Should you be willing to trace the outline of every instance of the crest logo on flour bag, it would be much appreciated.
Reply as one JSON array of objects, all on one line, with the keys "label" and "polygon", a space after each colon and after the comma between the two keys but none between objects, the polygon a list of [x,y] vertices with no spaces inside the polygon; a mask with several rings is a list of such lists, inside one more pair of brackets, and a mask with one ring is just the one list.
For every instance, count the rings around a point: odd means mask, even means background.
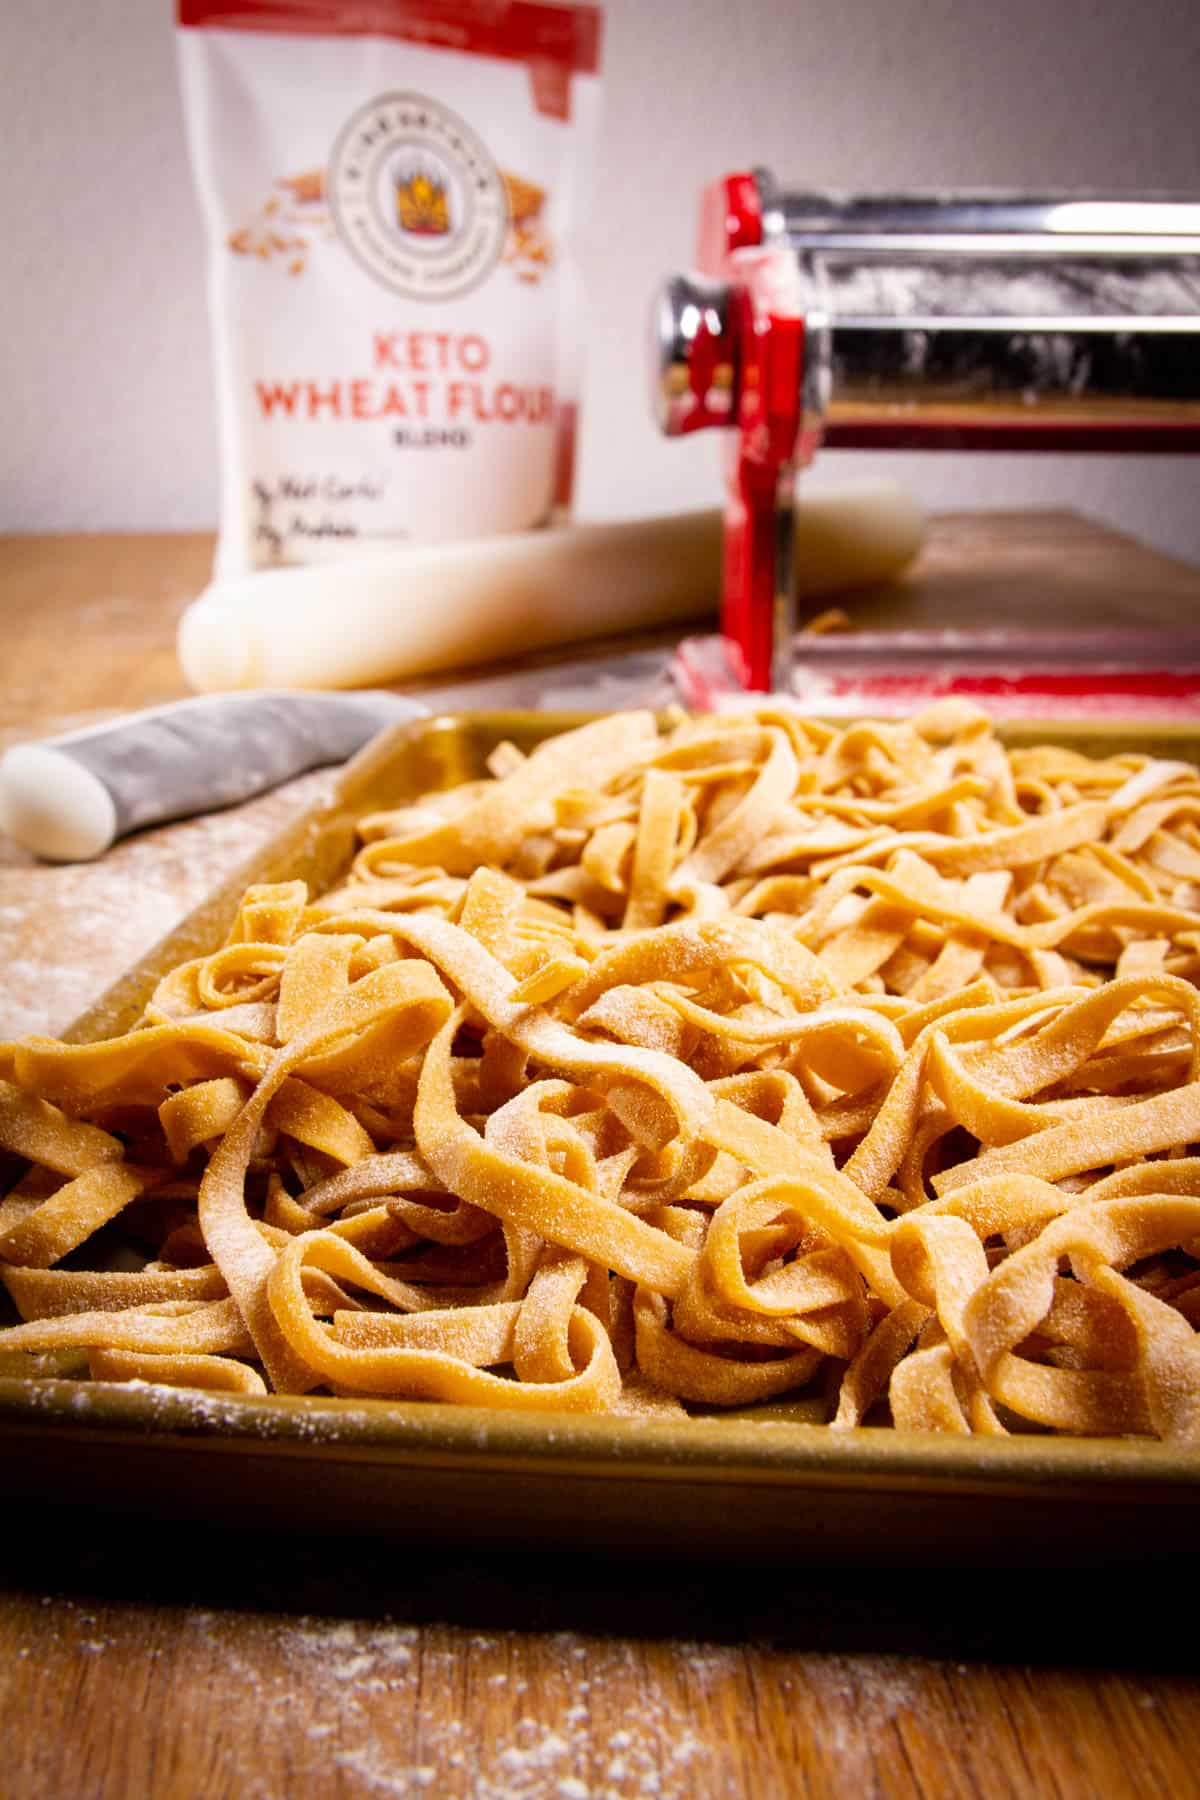
[{"label": "crest logo on flour bag", "polygon": [[481,536],[539,526],[570,499],[577,371],[577,282],[571,250],[598,108],[600,15],[596,7],[531,0],[237,0],[178,0],[180,72],[192,159],[208,232],[222,478],[218,578],[274,565],[350,557],[402,544]]},{"label": "crest logo on flour bag", "polygon": [[375,279],[396,293],[416,299],[448,299],[468,292],[484,279],[503,254],[509,226],[509,209],[503,178],[483,143],[464,121],[434,99],[417,93],[386,94],[364,106],[349,122],[334,147],[329,166],[328,195],[334,224],[349,249]]}]

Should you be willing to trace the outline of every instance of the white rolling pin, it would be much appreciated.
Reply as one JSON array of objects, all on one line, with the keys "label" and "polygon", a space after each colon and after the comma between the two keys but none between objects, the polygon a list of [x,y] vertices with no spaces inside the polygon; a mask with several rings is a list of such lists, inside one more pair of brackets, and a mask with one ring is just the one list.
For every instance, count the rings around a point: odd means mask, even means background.
[{"label": "white rolling pin", "polygon": [[[443,669],[515,656],[559,644],[695,619],[717,605],[723,517],[715,510],[628,522],[567,527],[464,542],[373,552],[333,564],[263,571],[214,584],[184,613],[176,646],[185,677],[199,691],[220,691],[251,687],[342,687],[415,677]],[[822,595],[887,579],[911,561],[922,541],[925,520],[914,497],[893,483],[878,483],[800,500],[795,556],[801,595]]]},{"label": "white rolling pin", "polygon": [[141,827],[234,804],[312,768],[345,760],[383,728],[421,715],[426,709],[416,702],[391,693],[366,691],[349,695],[265,693],[188,699],[39,743],[13,746],[0,759],[0,830],[46,861],[85,861],[100,855],[115,839]]}]

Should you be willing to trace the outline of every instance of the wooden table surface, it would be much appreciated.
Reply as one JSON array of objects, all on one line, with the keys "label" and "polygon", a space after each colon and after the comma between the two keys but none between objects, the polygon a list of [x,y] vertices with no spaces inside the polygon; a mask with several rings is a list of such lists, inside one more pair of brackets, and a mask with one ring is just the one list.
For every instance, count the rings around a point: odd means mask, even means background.
[{"label": "wooden table surface", "polygon": [[[1195,1683],[1194,1567],[1162,1566],[1151,1538],[1118,1568],[889,1570],[881,1543],[878,1567],[725,1567],[526,1555],[288,1533],[246,1533],[100,1516],[81,1493],[35,1518],[3,1508],[5,1554],[0,1582],[0,1797],[91,1797],[449,1796],[449,1800],[665,1800],[804,1795],[1200,1795],[1200,1694]],[[0,604],[4,634],[0,745],[181,694],[172,648],[177,614],[206,579],[212,541],[204,535],[0,539]],[[142,834],[89,867],[53,870],[0,847],[0,1036],[61,1027],[329,778],[318,773],[231,812]],[[907,581],[846,603],[860,624],[1032,621],[1113,625],[1200,617],[1200,575],[1071,516],[967,516],[939,522],[921,564]],[[483,684],[440,683],[440,698],[501,702],[505,673]]]}]

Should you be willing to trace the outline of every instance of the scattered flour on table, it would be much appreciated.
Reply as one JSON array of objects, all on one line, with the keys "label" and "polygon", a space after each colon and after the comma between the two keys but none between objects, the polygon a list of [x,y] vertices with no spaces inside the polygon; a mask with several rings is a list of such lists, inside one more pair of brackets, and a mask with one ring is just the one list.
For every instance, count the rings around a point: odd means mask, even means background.
[{"label": "scattered flour on table", "polygon": [[[737,1674],[744,1664],[740,1650],[692,1643],[671,1644],[680,1687],[646,1679],[637,1712],[609,1736],[610,1719],[588,1699],[636,1664],[637,1648],[558,1632],[549,1639],[558,1680],[542,1678],[544,1717],[525,1711],[514,1722],[498,1723],[497,1712],[519,1704],[530,1683],[471,1663],[506,1651],[519,1668],[525,1634],[455,1634],[453,1649],[441,1647],[419,1628],[392,1623],[259,1617],[226,1634],[219,1615],[191,1611],[186,1620],[207,1637],[250,1694],[267,1730],[288,1732],[298,1779],[334,1792],[393,1800],[444,1795],[459,1800],[688,1800],[701,1790],[709,1751],[693,1730],[689,1697]],[[428,1697],[461,1692],[463,1715],[447,1719]],[[261,1778],[246,1785],[247,1800],[287,1800]]]},{"label": "scattered flour on table", "polygon": [[0,837],[0,1040],[36,1033],[58,1035],[110,985],[297,814],[330,795],[337,771],[320,769],[235,808],[143,832],[120,843],[94,862],[76,865],[42,864]]},{"label": "scattered flour on table", "polygon": [[847,1773],[860,1770],[866,1738],[872,1738],[919,1703],[921,1688],[920,1677],[898,1656],[881,1655],[845,1663],[842,1680],[835,1679],[836,1660],[827,1670],[828,1692],[843,1703],[841,1707],[827,1706],[822,1717],[822,1738],[830,1754],[846,1765]]},{"label": "scattered flour on table", "polygon": [[[266,1738],[288,1741],[290,1765],[297,1787],[350,1800],[667,1800],[733,1794],[731,1768],[715,1760],[706,1720],[748,1703],[744,1652],[736,1646],[675,1640],[650,1646],[560,1632],[547,1637],[411,1626],[396,1622],[241,1614],[196,1607],[177,1612],[169,1628],[173,1659],[200,1678],[206,1656],[230,1672],[242,1707],[223,1726],[230,1744],[242,1743],[250,1723]],[[900,1657],[824,1658],[822,1744],[846,1774],[846,1792],[866,1773],[864,1745],[911,1710],[920,1699],[921,1679]],[[121,1655],[146,1624],[110,1608],[101,1626],[96,1607],[47,1596],[43,1603],[67,1609],[65,1645],[89,1660]],[[238,1771],[245,1800],[291,1800],[285,1791],[250,1760]],[[638,1682],[638,1701],[615,1719],[604,1701],[613,1689],[627,1692],[631,1674]],[[788,1672],[779,1671],[780,1697],[786,1707],[806,1704]],[[488,1663],[499,1654],[509,1659],[511,1677],[501,1686]],[[539,1708],[532,1705],[533,1662],[525,1660],[537,1642]],[[1155,1696],[1143,1692],[1138,1703],[1152,1708]],[[30,1646],[16,1643],[11,1653],[21,1658]],[[458,1716],[446,1717],[448,1695]]]}]

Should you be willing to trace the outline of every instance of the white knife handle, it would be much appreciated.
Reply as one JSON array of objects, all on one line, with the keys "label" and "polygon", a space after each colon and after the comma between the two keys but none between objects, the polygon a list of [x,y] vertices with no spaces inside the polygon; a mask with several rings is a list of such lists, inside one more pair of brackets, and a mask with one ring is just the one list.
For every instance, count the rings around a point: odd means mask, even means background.
[{"label": "white knife handle", "polygon": [[99,856],[117,838],[145,826],[243,801],[307,770],[346,759],[384,727],[421,715],[426,710],[416,702],[381,690],[334,694],[260,692],[189,699],[36,744],[14,746],[0,760],[0,828],[27,850],[50,861],[83,861]]}]

